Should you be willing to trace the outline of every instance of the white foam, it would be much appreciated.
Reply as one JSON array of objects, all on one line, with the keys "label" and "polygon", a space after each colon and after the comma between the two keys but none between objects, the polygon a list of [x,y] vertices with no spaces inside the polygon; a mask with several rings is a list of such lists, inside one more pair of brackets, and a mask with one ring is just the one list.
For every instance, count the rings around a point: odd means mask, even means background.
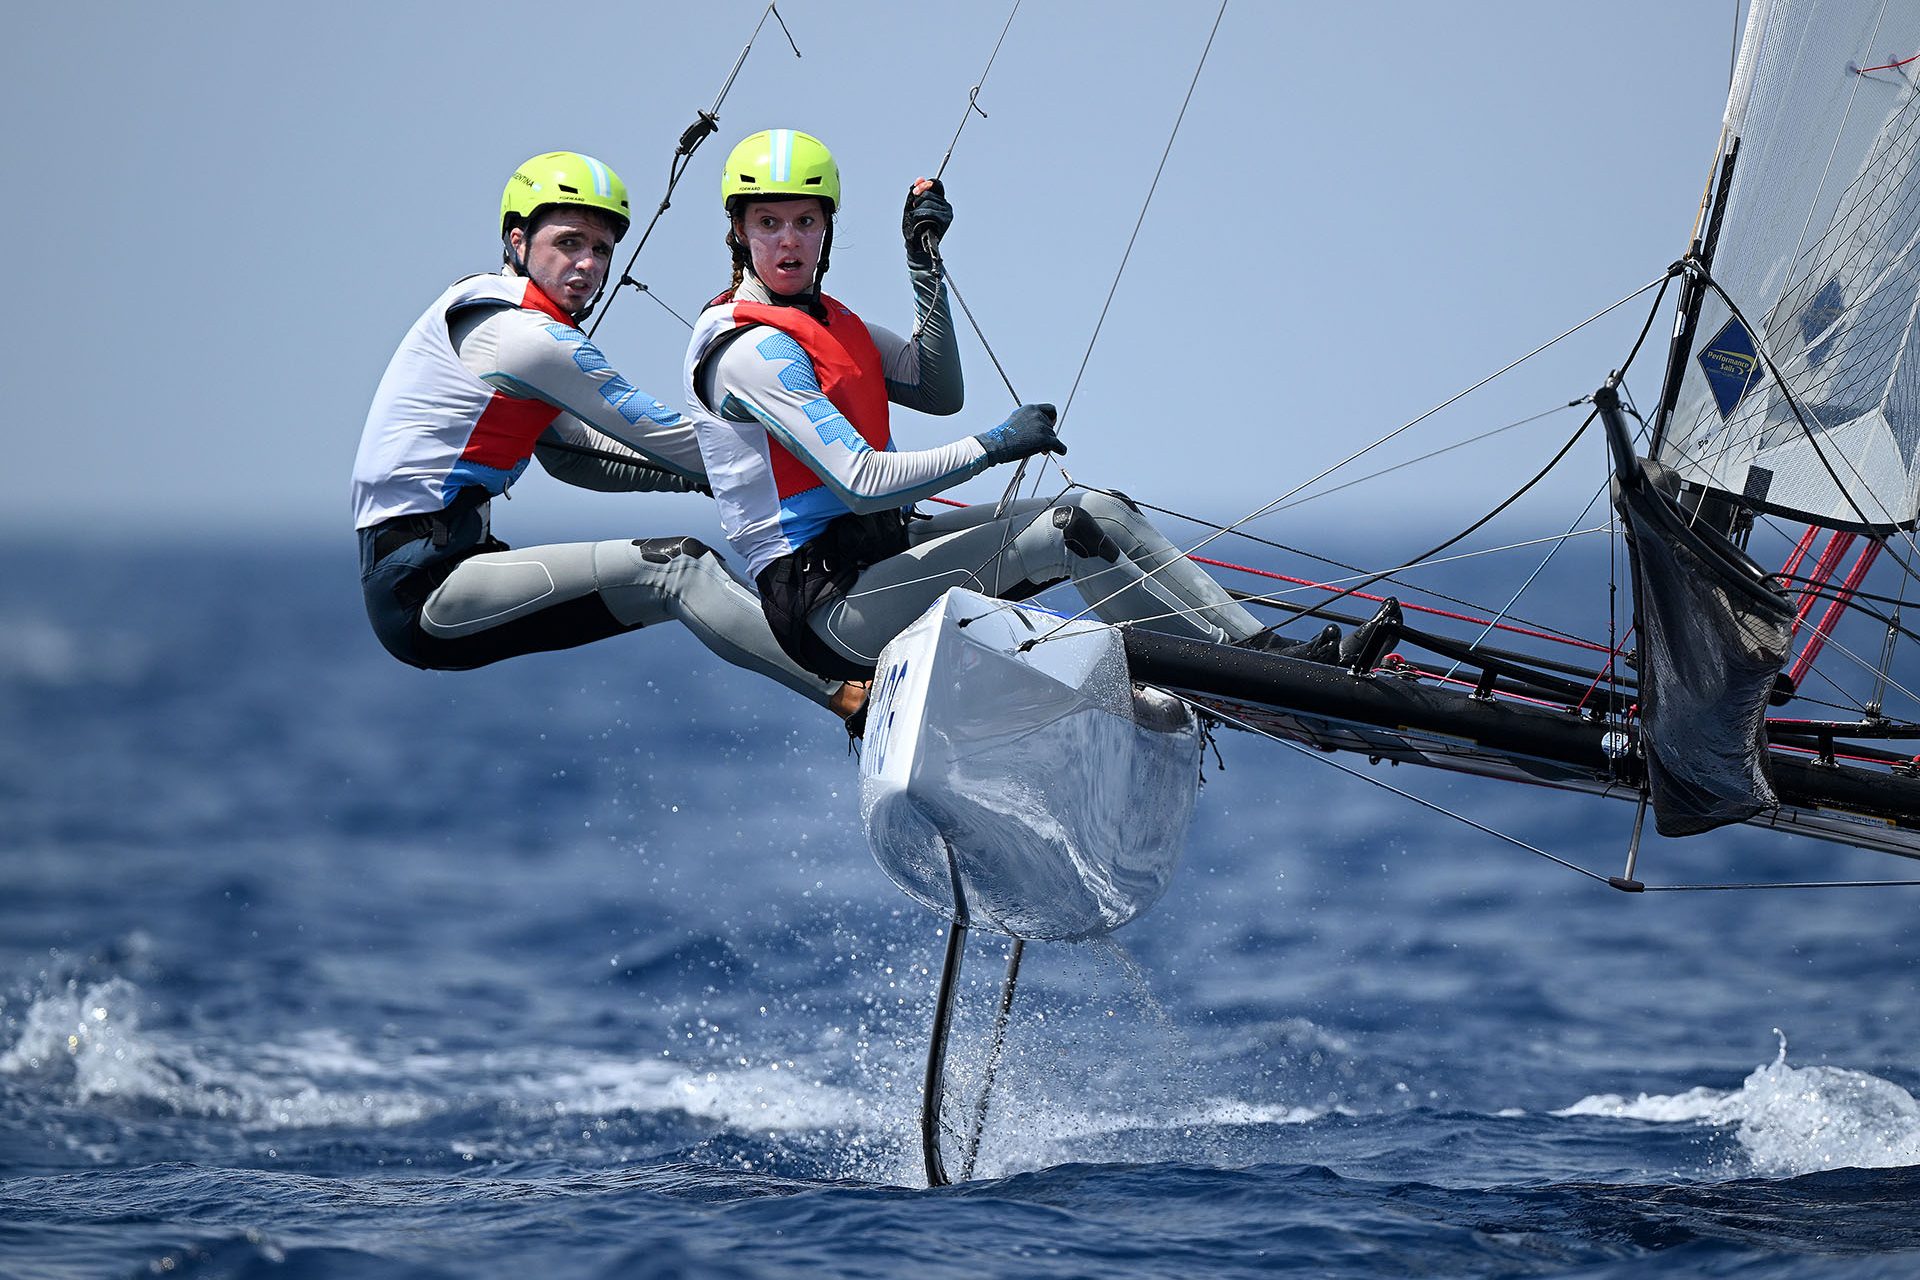
[{"label": "white foam", "polygon": [[652,1113],[678,1111],[749,1132],[789,1132],[841,1128],[870,1118],[871,1104],[864,1094],[822,1082],[792,1062],[743,1063],[724,1070],[693,1070],[660,1060],[613,1060],[539,1080],[522,1081],[522,1091],[540,1095],[560,1114]]},{"label": "white foam", "polygon": [[1905,1089],[1884,1079],[1860,1071],[1824,1066],[1794,1069],[1782,1061],[1757,1069],[1747,1078],[1739,1095],[1742,1105],[1738,1136],[1758,1172],[1792,1174],[1844,1167],[1899,1167],[1920,1164],[1920,1105]]},{"label": "white foam", "polygon": [[1829,1066],[1794,1068],[1787,1063],[1784,1035],[1776,1061],[1754,1069],[1735,1091],[1699,1087],[1671,1096],[1641,1094],[1630,1101],[1618,1095],[1593,1095],[1553,1114],[1559,1116],[1593,1115],[1661,1123],[1685,1123],[1732,1128],[1755,1173],[1787,1176],[1846,1167],[1901,1167],[1920,1164],[1920,1104],[1905,1088],[1867,1072]]},{"label": "white foam", "polygon": [[1562,1117],[1589,1115],[1664,1123],[1700,1122],[1710,1124],[1726,1123],[1737,1118],[1737,1107],[1730,1105],[1730,1100],[1737,1098],[1737,1092],[1697,1087],[1676,1095],[1653,1095],[1642,1093],[1631,1099],[1615,1094],[1593,1095],[1549,1114]]},{"label": "white foam", "polygon": [[161,1060],[153,1045],[138,1033],[137,987],[117,978],[81,989],[73,988],[35,1001],[25,1013],[19,1038],[0,1057],[0,1072],[11,1074],[39,1074],[71,1069],[76,1095],[83,1099],[117,1095],[155,1097],[180,1087],[180,1076]]},{"label": "white foam", "polygon": [[1157,1122],[1156,1127],[1179,1128],[1205,1126],[1300,1125],[1311,1123],[1331,1113],[1352,1114],[1343,1108],[1311,1107],[1256,1103],[1230,1098],[1216,1098],[1177,1113],[1163,1121]]},{"label": "white foam", "polygon": [[22,1017],[20,1035],[0,1056],[0,1073],[58,1078],[68,1074],[76,1100],[152,1100],[181,1114],[226,1118],[256,1129],[296,1129],[349,1123],[383,1125],[408,1124],[430,1112],[418,1097],[319,1084],[308,1076],[348,1070],[349,1074],[373,1074],[382,1068],[347,1047],[343,1038],[323,1033],[288,1046],[241,1046],[254,1059],[250,1067],[219,1061],[139,1026],[140,991],[132,982],[117,978],[81,987],[78,983],[34,1001]]}]

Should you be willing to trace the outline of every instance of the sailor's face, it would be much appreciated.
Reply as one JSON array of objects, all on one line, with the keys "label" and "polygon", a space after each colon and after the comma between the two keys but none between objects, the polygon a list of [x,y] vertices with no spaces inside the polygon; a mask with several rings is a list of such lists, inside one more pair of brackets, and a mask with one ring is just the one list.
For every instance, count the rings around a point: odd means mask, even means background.
[{"label": "sailor's face", "polygon": [[828,224],[821,200],[812,196],[797,199],[749,203],[741,210],[739,232],[749,247],[754,274],[776,294],[791,295],[803,292],[813,284]]},{"label": "sailor's face", "polygon": [[590,211],[549,213],[543,218],[530,238],[518,226],[509,234],[525,263],[528,275],[549,298],[570,314],[579,314],[589,306],[605,280],[610,269],[616,238],[608,220]]}]

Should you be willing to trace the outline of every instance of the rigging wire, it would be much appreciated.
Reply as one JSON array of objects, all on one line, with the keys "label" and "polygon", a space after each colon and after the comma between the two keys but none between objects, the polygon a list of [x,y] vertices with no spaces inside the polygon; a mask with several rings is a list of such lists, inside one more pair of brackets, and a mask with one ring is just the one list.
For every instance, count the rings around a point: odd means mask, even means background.
[{"label": "rigging wire", "polygon": [[[1809,425],[1799,399],[1772,358],[1764,342],[1756,340],[1753,344],[1788,405],[1813,451],[1837,489],[1866,528],[1875,527],[1875,522],[1869,519],[1837,472],[1818,438]],[[1696,269],[1704,283],[1720,297],[1736,320],[1752,335],[1755,331],[1732,298],[1704,267],[1696,265],[1692,269]],[[1920,570],[1887,547],[1889,557],[1910,577],[1920,576]],[[1862,486],[1884,509],[1891,510],[1891,505],[1882,500],[1848,460],[1843,457],[1849,469],[1863,482]],[[1904,545],[1920,555],[1920,548],[1911,529],[1902,529]]]},{"label": "rigging wire", "polygon": [[[1352,454],[1184,552],[1186,556],[1270,512],[1306,488],[1384,444],[1582,328],[1650,290],[1659,289],[1645,322],[1621,370],[1622,374],[1640,351],[1653,325],[1668,286],[1679,273],[1682,265],[1676,262],[1665,274],[1545,343]],[[1406,564],[1412,564],[1439,554],[1485,525],[1533,487],[1564,458],[1597,415],[1597,408],[1546,466],[1515,493],[1467,529]],[[1111,599],[1111,595],[1083,608],[1028,645],[1051,639],[1065,627]],[[1319,605],[1326,607],[1370,584],[1365,582],[1344,589]],[[1375,576],[1376,582],[1408,566],[1404,565]],[[1158,567],[1145,575],[1150,578],[1159,572]]]},{"label": "rigging wire", "polygon": [[[1228,0],[1222,0],[1159,161],[1098,317],[1056,425],[1063,427],[1117,291],[1198,83],[1226,10]],[[1002,514],[1014,499],[1024,478],[1028,460],[1022,458],[996,509],[996,515]],[[1036,476],[1035,484],[1036,492],[1042,480]],[[1043,477],[1047,463],[1043,461],[1041,469]]]},{"label": "rigging wire", "polygon": [[[1342,569],[1358,577],[1375,572],[1322,554],[1281,542],[1241,529],[1233,529],[1196,515],[1131,497],[1117,490],[1082,485],[1091,491],[1107,493],[1140,508],[1233,536],[1247,542],[1275,549],[1303,559]],[[1415,464],[1436,458],[1588,401],[1585,397],[1488,431],[1413,459],[1289,502],[1275,510],[1289,510],[1318,498],[1382,477]],[[1605,525],[1581,531],[1576,525],[1564,534],[1528,540],[1441,559],[1409,564],[1404,568],[1423,568],[1546,543],[1557,543],[1575,536],[1609,531]],[[1416,589],[1433,598],[1467,608],[1485,608],[1476,603],[1432,588],[1405,583],[1391,576],[1397,569],[1381,580],[1406,589]],[[1194,555],[1195,561],[1233,570],[1277,577],[1243,565]],[[1305,589],[1331,589],[1332,584],[1316,584],[1293,578]],[[1518,619],[1529,626],[1554,631],[1547,624]],[[1587,504],[1587,511],[1605,489],[1604,485]],[[1577,639],[1570,632],[1557,633],[1568,640]]]},{"label": "rigging wire", "polygon": [[1079,386],[1134,248],[1202,73],[1227,7],[1227,0],[1222,0],[1173,125],[1110,287],[1060,415],[1062,424],[1070,411]]},{"label": "rigging wire", "polygon": [[[1429,559],[1470,536],[1495,518],[1541,481],[1565,458],[1598,415],[1597,406],[1582,422],[1577,431],[1544,467],[1492,510],[1464,530],[1415,558],[1415,562]],[[1668,286],[1679,273],[1680,265],[1675,264],[1661,281],[1659,290],[1649,310],[1648,317],[1617,374],[1622,379],[1635,360],[1652,330]],[[1323,609],[1370,583],[1363,582],[1342,591],[1321,604]]]},{"label": "rigging wire", "polygon": [[1007,389],[1016,407],[1022,402],[1004,366],[988,341],[982,328],[955,284],[951,270],[940,257],[936,249],[933,255],[936,266],[949,290],[958,302]]},{"label": "rigging wire", "polygon": [[936,182],[941,178],[965,127],[975,113],[986,119],[987,113],[978,106],[978,98],[1014,18],[1020,8],[1021,0],[1015,0],[978,80],[970,88],[966,107],[934,176]]},{"label": "rigging wire", "polygon": [[[1401,604],[1404,609],[1492,630],[1496,629],[1533,639],[1562,644],[1611,657],[1619,655],[1602,644],[1526,618],[1509,615],[1492,619],[1411,602]],[[1241,591],[1232,593],[1236,602],[1289,611],[1292,616],[1339,616],[1318,614],[1316,608],[1291,603],[1285,597],[1299,592],[1332,590],[1342,579],[1319,582],[1201,556],[1192,556],[1196,563],[1291,583],[1289,589],[1262,593]],[[1422,569],[1463,562],[1544,543],[1562,544],[1576,537],[1612,533],[1605,525],[1444,557],[1404,567]],[[1162,613],[1132,617],[1131,622],[1142,623],[1194,616],[1198,611],[1188,606]],[[1425,588],[1414,588],[1433,598],[1485,613],[1493,613],[1488,607]],[[1378,602],[1383,597],[1357,592],[1360,599]],[[1369,571],[1355,570],[1355,577],[1364,577]]]},{"label": "rigging wire", "polygon": [[1497,517],[1544,479],[1567,455],[1582,437],[1597,415],[1597,409],[1584,418],[1580,426],[1552,458],[1533,476],[1491,510],[1463,530],[1406,563],[1391,570],[1343,589],[1319,604],[1317,608],[1325,608],[1395,572],[1401,572],[1415,564],[1430,560],[1473,534]]},{"label": "rigging wire", "polygon": [[[1613,878],[1595,871],[1363,771],[1319,749],[1282,736],[1209,703],[1198,701],[1175,690],[1166,690],[1198,714],[1281,744],[1305,757],[1391,793],[1428,810],[1592,880],[1615,887]],[[1667,885],[1641,885],[1630,892],[1692,892],[1749,890],[1920,887],[1920,879],[1857,881],[1700,883]]]},{"label": "rigging wire", "polygon": [[670,162],[667,186],[657,207],[635,246],[613,292],[587,332],[590,340],[618,297],[621,286],[631,285],[649,296],[691,329],[692,325],[650,291],[647,285],[633,278],[630,273],[653,230],[669,207],[675,189],[684,175],[694,152],[718,128],[719,112],[769,15],[778,23],[797,59],[802,56],[789,30],[778,12],[776,0],[767,4],[709,109],[698,111],[694,121],[682,132]]},{"label": "rigging wire", "polygon": [[[1553,415],[1589,402],[1591,397],[1581,397],[1431,451],[1423,455],[1390,465],[1331,487],[1300,496],[1277,507],[1270,514],[1294,509],[1318,499],[1378,480],[1388,475],[1428,462]],[[1242,531],[1240,535],[1258,541],[1255,536]]]},{"label": "rigging wire", "polygon": [[[922,246],[931,260],[934,285],[933,298],[937,304],[939,286],[945,280],[949,290],[960,304],[969,322],[1017,405],[1020,401],[1011,381],[980,324],[953,283],[950,271],[940,251],[939,235],[923,233]],[[1022,1],[1015,0],[979,77],[969,90],[967,104],[934,176],[935,183],[941,179],[966,125],[976,112],[983,119],[988,115],[978,104],[978,98]],[[924,329],[925,316],[917,312],[911,337],[917,344]]]},{"label": "rigging wire", "polygon": [[[1862,670],[1885,681],[1887,685],[1907,698],[1920,702],[1914,693],[1892,678],[1890,674],[1866,660],[1830,635],[1826,639],[1827,646],[1837,650]],[[1866,703],[1842,686],[1829,674],[1817,666],[1810,669],[1809,674],[1817,674],[1835,691],[1836,695],[1846,700],[1849,708],[1864,716],[1870,714]],[[1911,637],[1912,633],[1901,628],[1902,633]]]},{"label": "rigging wire", "polygon": [[[1244,602],[1258,603],[1306,614],[1312,610],[1286,602],[1280,597],[1298,592],[1331,590],[1341,583],[1368,576],[1374,571],[1244,533],[1238,536],[1349,572],[1353,577],[1322,582],[1280,574],[1242,564],[1195,555],[1191,557],[1198,563],[1295,584],[1289,591],[1262,595],[1248,594]],[[1614,532],[1609,524],[1473,550],[1407,566],[1420,569],[1463,562],[1545,544],[1560,544],[1578,538]],[[1529,618],[1513,615],[1500,629],[1525,629],[1541,638],[1603,652],[1610,652],[1604,645]],[[1492,612],[1484,605],[1426,586],[1416,586],[1388,576],[1383,582],[1408,590],[1419,590],[1426,597],[1468,609]],[[1487,619],[1467,617],[1413,603],[1402,603],[1408,609],[1452,617],[1477,625],[1486,625]],[[1183,519],[1194,519],[1166,509],[1139,502],[1142,507]]]},{"label": "rigging wire", "polygon": [[[1546,465],[1529,480],[1492,510],[1464,530],[1420,556],[1404,562],[1392,569],[1376,572],[1340,590],[1311,608],[1301,610],[1309,616],[1317,616],[1334,604],[1396,574],[1424,564],[1436,563],[1435,557],[1486,525],[1531,489],[1557,466],[1583,435],[1596,414],[1589,414],[1582,424]],[[1166,618],[1197,615],[1201,610],[1186,608],[1158,615],[1129,619],[1134,622],[1154,621]],[[1050,638],[1074,618],[1069,618],[1050,631],[1023,644],[1023,650]],[[1121,593],[1116,591],[1099,601],[1085,606],[1076,619]],[[1160,572],[1156,568],[1143,576],[1143,581]],[[1196,558],[1188,551],[1186,558]]]},{"label": "rigging wire", "polygon": [[[1467,643],[1469,649],[1476,649],[1494,631],[1501,628],[1520,599],[1546,569],[1554,557],[1571,539],[1587,517],[1605,489],[1595,493],[1570,524],[1564,534],[1551,540],[1552,544],[1546,554],[1519,587],[1515,589],[1507,602],[1491,620],[1487,621],[1480,633]],[[1447,673],[1450,678],[1457,673],[1462,663],[1457,659]],[[1608,666],[1612,668],[1612,650]]]},{"label": "rigging wire", "polygon": [[[1222,537],[1242,534],[1244,526],[1283,506],[1306,489],[1402,435],[1414,427],[1646,293],[1659,288],[1662,296],[1679,269],[1678,263],[1661,276],[1636,289],[1433,406],[1226,526],[1216,526],[1213,533],[1180,553],[1188,557]],[[1029,644],[1043,642],[1054,637],[1068,623],[1081,619],[1107,600],[1102,600],[1086,606]],[[1650,328],[1661,299],[1657,295],[1647,323],[1633,349],[1636,353]],[[1156,569],[1144,575],[1150,578],[1160,571]]]}]

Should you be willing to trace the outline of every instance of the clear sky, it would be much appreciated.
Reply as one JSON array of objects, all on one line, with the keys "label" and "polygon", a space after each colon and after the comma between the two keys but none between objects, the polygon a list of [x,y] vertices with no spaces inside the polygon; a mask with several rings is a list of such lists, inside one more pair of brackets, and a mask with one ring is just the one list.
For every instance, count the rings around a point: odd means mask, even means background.
[{"label": "clear sky", "polygon": [[[527,155],[557,147],[591,151],[626,177],[643,221],[662,195],[677,135],[714,97],[764,7],[758,0],[558,5],[350,2],[321,5],[28,5],[11,12],[0,67],[17,302],[4,320],[10,486],[0,530],[236,531],[347,537],[347,479],[365,408],[394,343],[427,302],[454,277],[497,265],[496,208],[505,177]],[[1063,432],[1077,477],[1222,518],[1241,514],[1657,276],[1683,250],[1717,135],[1733,33],[1732,0],[1338,4],[1232,0]],[[1215,14],[1213,5],[1025,0],[945,173],[958,217],[946,248],[956,278],[1023,399],[1065,401]],[[1007,15],[1007,6],[788,0],[780,8],[803,57],[768,23],[634,274],[686,316],[728,278],[715,186],[725,151],[748,131],[786,125],[818,134],[838,153],[846,191],[828,288],[876,321],[909,323],[897,217],[906,184],[939,163]],[[1533,472],[1578,423],[1561,414],[1469,454],[1399,474],[1373,492],[1374,512],[1441,525]],[[1574,346],[1437,420],[1398,455],[1415,454],[1588,393],[1622,355],[1647,310],[1637,302]],[[629,526],[712,532],[711,506],[698,498],[616,497],[570,491],[533,471],[497,524],[609,537]],[[612,362],[644,389],[676,405],[686,329],[652,299],[626,291],[598,335]],[[903,448],[991,427],[1013,402],[967,331],[968,407],[957,419],[896,421]],[[1274,537],[1363,509],[1344,497],[1272,518]],[[1584,472],[1541,500],[1584,499],[1601,475],[1598,443]],[[988,475],[960,495],[990,499],[1004,482]],[[1652,397],[1657,349],[1631,384]]]}]

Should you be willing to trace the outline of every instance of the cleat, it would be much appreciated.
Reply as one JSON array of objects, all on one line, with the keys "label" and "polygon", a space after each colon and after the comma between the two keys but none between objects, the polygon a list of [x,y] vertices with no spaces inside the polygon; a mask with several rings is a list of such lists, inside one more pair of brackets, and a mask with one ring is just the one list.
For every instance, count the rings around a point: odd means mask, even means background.
[{"label": "cleat", "polygon": [[1374,616],[1351,633],[1338,647],[1336,662],[1360,672],[1370,670],[1400,635],[1404,622],[1397,598],[1388,596]]}]

